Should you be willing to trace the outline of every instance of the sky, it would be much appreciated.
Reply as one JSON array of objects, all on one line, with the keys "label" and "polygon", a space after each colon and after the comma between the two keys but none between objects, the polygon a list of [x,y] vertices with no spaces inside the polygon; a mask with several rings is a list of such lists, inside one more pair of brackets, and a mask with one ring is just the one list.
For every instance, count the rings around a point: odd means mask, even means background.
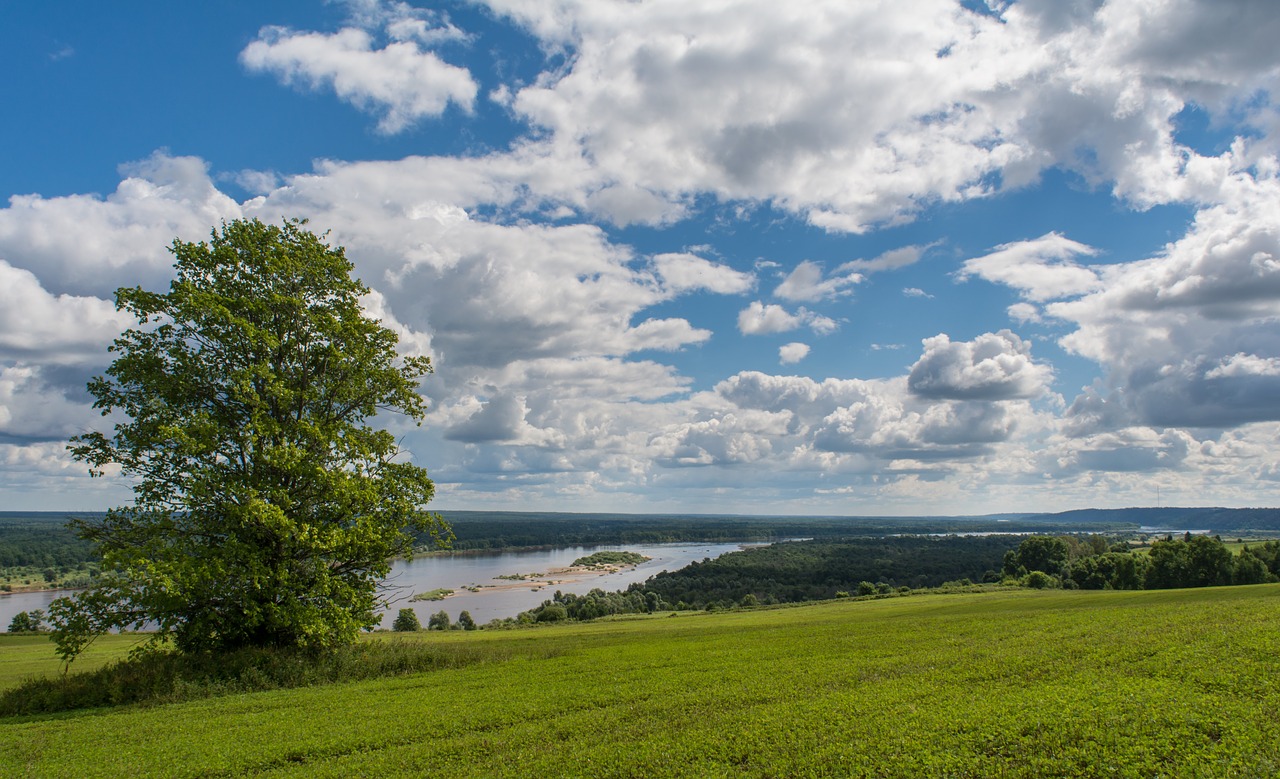
[{"label": "sky", "polygon": [[115,475],[94,479],[65,451],[70,436],[106,427],[84,385],[108,366],[110,342],[133,323],[113,306],[117,287],[168,288],[172,240],[203,241],[223,220],[303,218],[345,251],[369,288],[365,309],[399,334],[403,353],[430,355],[437,370],[420,387],[431,408],[420,428],[394,416],[376,419],[401,437],[404,456],[431,472],[440,509],[851,515],[973,514],[1147,505],[1280,506],[1280,46],[1280,7],[1271,0],[805,0],[487,0],[416,3],[382,0],[104,4],[0,2],[0,246],[0,505],[11,510],[98,510],[130,500],[130,483]]}]

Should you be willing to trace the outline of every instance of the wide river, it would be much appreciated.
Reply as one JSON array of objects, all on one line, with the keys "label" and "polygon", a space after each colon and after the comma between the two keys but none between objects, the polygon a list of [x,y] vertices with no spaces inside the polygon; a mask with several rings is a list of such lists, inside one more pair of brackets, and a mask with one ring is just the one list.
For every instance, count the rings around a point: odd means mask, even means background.
[{"label": "wide river", "polygon": [[[509,552],[480,555],[446,555],[419,557],[411,561],[396,560],[388,580],[393,600],[389,610],[383,614],[382,626],[389,628],[399,608],[412,607],[425,627],[430,614],[445,610],[455,622],[461,611],[468,610],[476,622],[482,624],[495,618],[512,617],[551,598],[555,591],[584,594],[597,587],[606,591],[621,590],[664,570],[674,571],[692,562],[715,557],[753,545],[736,543],[679,543],[675,544],[637,544],[622,546],[582,546],[530,552]],[[638,552],[652,559],[635,567],[604,575],[555,575],[553,570],[569,567],[575,559],[603,550],[621,550]],[[46,608],[53,599],[68,594],[64,591],[0,594],[0,630],[5,630],[16,613]],[[436,589],[453,589],[456,593],[440,601],[409,602],[410,595]],[[533,582],[520,583],[495,577],[536,574],[547,574],[540,579],[558,581],[536,589]]]}]

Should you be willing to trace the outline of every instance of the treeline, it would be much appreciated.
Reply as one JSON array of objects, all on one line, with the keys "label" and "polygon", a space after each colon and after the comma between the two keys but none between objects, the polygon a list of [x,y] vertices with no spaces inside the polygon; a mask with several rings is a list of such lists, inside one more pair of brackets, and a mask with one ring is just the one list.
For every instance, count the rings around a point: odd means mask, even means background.
[{"label": "treeline", "polygon": [[1149,549],[1132,549],[1125,543],[1107,544],[1097,535],[1091,538],[1036,536],[1027,538],[1005,556],[1001,571],[1005,577],[1033,587],[1056,587],[1088,589],[1155,589],[1254,584],[1280,581],[1280,540],[1242,546],[1234,555],[1220,537],[1185,533],[1181,538],[1167,536],[1152,543]]},{"label": "treeline", "polygon": [[556,592],[554,598],[517,618],[520,622],[594,619],[608,615],[672,610],[726,608],[835,598],[851,595],[866,595],[976,581],[998,581],[1004,556],[1018,545],[1022,537],[1003,535],[984,536],[908,536],[789,542],[748,549],[693,563],[677,571],[660,573],[621,592],[607,593],[597,589],[584,595]]},{"label": "treeline", "polygon": [[[440,513],[451,526],[455,539],[450,547],[456,552],[466,552],[582,546],[696,542],[721,543],[745,541],[772,541],[797,538],[831,540],[856,536],[881,536],[899,534],[950,534],[992,532],[1055,533],[1089,529],[1098,532],[1122,532],[1136,530],[1134,525],[1103,522],[1061,522],[1043,517],[994,516],[990,517],[784,517],[684,515],[584,514],[541,512],[484,512],[448,511]],[[423,552],[434,549],[431,539],[423,536],[417,545]]]}]

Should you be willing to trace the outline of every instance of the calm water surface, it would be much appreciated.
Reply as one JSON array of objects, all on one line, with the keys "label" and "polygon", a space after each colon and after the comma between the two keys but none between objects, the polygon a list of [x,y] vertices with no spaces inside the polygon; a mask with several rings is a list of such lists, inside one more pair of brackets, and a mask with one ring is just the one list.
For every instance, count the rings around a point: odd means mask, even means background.
[{"label": "calm water surface", "polygon": [[[680,543],[676,544],[639,544],[623,546],[582,546],[532,552],[509,552],[484,555],[450,555],[423,557],[410,561],[396,561],[386,583],[393,588],[391,608],[383,615],[382,625],[389,628],[399,608],[413,607],[424,626],[431,614],[445,610],[455,622],[461,610],[468,610],[475,621],[481,624],[495,618],[513,617],[550,599],[557,589],[567,593],[584,594],[597,587],[606,591],[620,590],[635,582],[641,582],[664,570],[674,571],[692,562],[715,557],[753,545],[736,543]],[[638,552],[653,559],[634,568],[610,574],[580,578],[535,590],[524,587],[516,589],[490,589],[508,583],[495,577],[503,575],[550,573],[552,569],[568,567],[576,559],[600,550],[621,550]],[[63,591],[0,594],[0,631],[6,630],[15,613],[37,609],[46,610],[53,599],[68,594]],[[407,602],[411,595],[440,588],[453,589],[457,593],[441,601]],[[476,593],[465,590],[466,586],[480,587]]]}]

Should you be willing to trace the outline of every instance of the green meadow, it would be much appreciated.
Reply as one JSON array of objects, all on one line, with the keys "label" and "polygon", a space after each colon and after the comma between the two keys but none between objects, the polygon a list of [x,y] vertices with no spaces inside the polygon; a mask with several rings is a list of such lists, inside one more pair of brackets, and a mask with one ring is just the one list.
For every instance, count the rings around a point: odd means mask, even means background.
[{"label": "green meadow", "polygon": [[[1271,777],[1280,774],[1280,584],[1186,590],[1120,592],[1002,590],[824,602],[786,608],[648,616],[517,630],[373,635],[364,640],[426,642],[457,661],[430,672],[364,681],[0,720],[0,774],[7,777],[170,776],[452,776],[1091,777]],[[59,672],[49,644],[41,638],[0,636],[0,686],[11,689],[25,677]],[[113,635],[76,663],[88,668],[122,656],[132,638]]]}]

